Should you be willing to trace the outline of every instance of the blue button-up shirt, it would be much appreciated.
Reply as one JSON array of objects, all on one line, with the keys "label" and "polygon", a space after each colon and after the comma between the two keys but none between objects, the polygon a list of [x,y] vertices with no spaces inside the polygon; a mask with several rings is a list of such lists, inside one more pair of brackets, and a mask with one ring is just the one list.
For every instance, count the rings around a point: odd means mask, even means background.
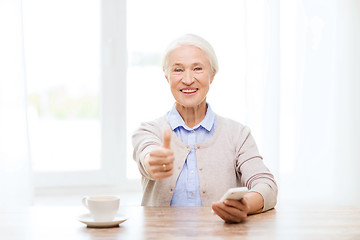
[{"label": "blue button-up shirt", "polygon": [[197,163],[195,144],[207,141],[213,136],[216,126],[216,115],[207,103],[208,108],[205,117],[201,123],[191,129],[187,126],[174,105],[171,111],[168,112],[167,119],[172,129],[180,140],[186,144],[192,146],[192,150],[188,155],[181,172],[177,180],[173,196],[169,206],[202,206],[200,191],[199,180],[198,176]]}]

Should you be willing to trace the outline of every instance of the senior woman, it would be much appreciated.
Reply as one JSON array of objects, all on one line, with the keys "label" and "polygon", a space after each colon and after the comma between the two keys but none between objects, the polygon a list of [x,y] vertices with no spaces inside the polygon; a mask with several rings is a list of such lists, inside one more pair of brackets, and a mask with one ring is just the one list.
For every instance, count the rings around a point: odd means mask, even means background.
[{"label": "senior woman", "polygon": [[[218,63],[214,50],[208,42],[199,36],[187,34],[177,39],[169,45],[163,59],[163,70],[175,100],[173,107],[167,114],[150,122],[144,123],[133,133],[134,158],[142,175],[143,193],[142,205],[149,206],[212,206],[213,211],[226,222],[241,222],[250,214],[259,213],[273,208],[276,204],[277,192],[277,186],[273,176],[263,162],[249,128],[239,123],[215,114],[206,100],[206,96],[218,70]],[[250,190],[240,201],[232,200],[218,201],[229,188],[246,186]]]}]

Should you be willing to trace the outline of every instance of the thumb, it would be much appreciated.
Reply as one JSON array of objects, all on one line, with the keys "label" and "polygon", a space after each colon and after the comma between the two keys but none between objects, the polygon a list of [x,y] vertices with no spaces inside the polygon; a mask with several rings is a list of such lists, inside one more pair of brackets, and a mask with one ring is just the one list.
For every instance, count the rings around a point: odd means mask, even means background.
[{"label": "thumb", "polygon": [[164,132],[163,143],[163,147],[169,149],[170,149],[171,134],[171,130],[170,129],[166,129]]}]

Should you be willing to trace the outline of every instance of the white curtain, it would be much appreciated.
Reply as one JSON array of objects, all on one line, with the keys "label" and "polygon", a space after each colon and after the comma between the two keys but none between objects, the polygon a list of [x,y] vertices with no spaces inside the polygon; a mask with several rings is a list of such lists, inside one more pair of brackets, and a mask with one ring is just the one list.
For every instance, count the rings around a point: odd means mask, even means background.
[{"label": "white curtain", "polygon": [[295,201],[301,203],[346,204],[358,205],[360,201],[360,125],[360,46],[360,0],[280,0],[280,73],[279,150],[279,160],[280,195],[282,201]]},{"label": "white curtain", "polygon": [[348,204],[355,205],[360,202],[360,79],[360,0],[245,0],[245,49],[246,75],[242,88],[245,89],[246,116],[266,163],[275,175],[279,184],[280,203],[312,204]]},{"label": "white curtain", "polygon": [[27,207],[31,201],[31,182],[29,150],[26,115],[26,96],[23,51],[22,23],[21,16],[21,1],[7,0],[1,0],[0,3],[0,98],[0,211],[17,210]]}]

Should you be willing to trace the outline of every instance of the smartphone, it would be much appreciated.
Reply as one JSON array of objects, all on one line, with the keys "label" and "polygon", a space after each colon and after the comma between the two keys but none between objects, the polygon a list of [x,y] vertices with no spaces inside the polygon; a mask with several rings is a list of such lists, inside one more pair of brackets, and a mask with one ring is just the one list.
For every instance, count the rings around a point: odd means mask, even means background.
[{"label": "smartphone", "polygon": [[248,188],[246,187],[239,187],[237,188],[232,188],[228,189],[228,190],[223,196],[220,200],[221,201],[225,201],[226,199],[239,200],[243,198],[246,193],[248,193]]}]

